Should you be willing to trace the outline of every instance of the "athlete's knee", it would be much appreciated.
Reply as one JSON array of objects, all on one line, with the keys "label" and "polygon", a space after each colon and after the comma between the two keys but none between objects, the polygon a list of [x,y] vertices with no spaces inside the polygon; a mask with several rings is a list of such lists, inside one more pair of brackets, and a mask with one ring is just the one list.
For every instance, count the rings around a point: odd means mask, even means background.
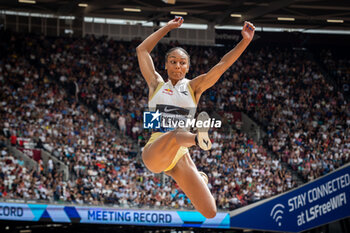
[{"label": "athlete's knee", "polygon": [[154,173],[160,173],[164,170],[161,168],[160,168],[157,166],[152,165],[152,163],[149,163],[144,161],[144,163],[148,170]]},{"label": "athlete's knee", "polygon": [[214,218],[216,215],[217,211],[216,206],[213,206],[208,208],[201,214],[206,218]]},{"label": "athlete's knee", "polygon": [[147,168],[149,170],[154,173],[159,173],[163,171],[163,169],[159,167],[158,163],[153,159],[145,153],[143,151],[142,156],[142,157],[144,164]]},{"label": "athlete's knee", "polygon": [[217,211],[216,202],[215,204],[215,200],[212,196],[211,199],[211,200],[207,202],[207,203],[205,207],[202,212],[203,216],[207,218],[214,218],[216,215]]}]

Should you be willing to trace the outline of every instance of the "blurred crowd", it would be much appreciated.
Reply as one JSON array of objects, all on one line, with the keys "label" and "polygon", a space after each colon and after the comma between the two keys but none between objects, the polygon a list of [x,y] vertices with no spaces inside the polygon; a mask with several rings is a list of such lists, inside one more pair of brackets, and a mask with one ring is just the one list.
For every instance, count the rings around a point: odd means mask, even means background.
[{"label": "blurred crowd", "polygon": [[[308,51],[285,48],[276,48],[269,51],[264,48],[254,53],[249,53],[241,59],[237,66],[233,66],[233,70],[240,70],[247,66],[247,72],[241,72],[239,81],[233,85],[240,89],[229,90],[237,93],[238,101],[243,103],[243,109],[266,129],[268,137],[265,143],[266,147],[275,152],[282,161],[286,162],[303,177],[306,181],[310,181],[339,167],[349,161],[350,145],[349,131],[350,121],[350,104],[343,92],[335,91],[335,87],[328,83],[316,62],[309,58]],[[242,66],[238,67],[241,61]]]},{"label": "blurred crowd", "polygon": [[2,135],[0,135],[0,197],[7,199],[47,200],[54,195],[55,190],[54,188],[56,183],[60,183],[63,179],[61,174],[56,173],[53,168],[46,176],[39,170],[29,168],[25,166],[24,161],[14,157],[12,153],[10,153],[8,149],[5,145],[6,138]]},{"label": "blurred crowd", "polygon": [[[138,67],[135,49],[140,41],[122,42],[90,36],[82,38],[53,38],[30,35],[16,35],[2,32],[0,44],[0,102],[1,132],[7,139],[14,136],[28,138],[39,148],[43,148],[69,167],[70,179],[65,181],[55,168],[50,169],[49,176],[44,176],[42,171],[28,171],[3,148],[1,157],[9,167],[1,173],[1,189],[0,197],[69,202],[80,204],[113,204],[125,207],[192,208],[189,200],[173,181],[165,179],[148,171],[137,156],[151,134],[143,130],[142,115],[147,108],[148,91]],[[263,48],[247,51],[223,76],[218,83],[203,95],[198,108],[220,111],[243,111],[265,128],[268,136],[263,145],[259,145],[240,131],[212,131],[213,149],[208,153],[193,147],[189,151],[199,170],[205,172],[209,179],[209,187],[215,197],[219,209],[233,209],[283,192],[296,186],[290,171],[281,166],[282,161],[287,163],[307,181],[327,173],[349,161],[349,104],[341,92],[333,92],[334,87],[328,84],[316,64],[306,56],[306,52],[289,48]],[[191,65],[188,77],[192,78],[209,70],[228,49],[196,46],[184,46],[191,56]],[[164,54],[175,42],[168,45],[161,44],[151,53],[156,69],[164,78]],[[14,183],[11,174],[23,174]],[[268,150],[276,153],[273,158]]]},{"label": "blurred crowd", "polygon": [[350,59],[349,55],[346,51],[338,49],[323,49],[320,53],[319,55],[320,59],[327,70],[331,75],[338,87],[348,95],[350,95]]}]

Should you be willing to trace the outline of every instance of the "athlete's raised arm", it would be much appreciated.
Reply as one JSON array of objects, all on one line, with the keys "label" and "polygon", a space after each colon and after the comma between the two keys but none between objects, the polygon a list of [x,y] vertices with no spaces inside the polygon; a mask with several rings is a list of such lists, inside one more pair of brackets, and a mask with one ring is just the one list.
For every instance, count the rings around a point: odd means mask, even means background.
[{"label": "athlete's raised arm", "polygon": [[138,46],[136,50],[140,69],[142,74],[146,81],[150,90],[150,96],[156,88],[159,82],[164,82],[161,76],[156,72],[153,61],[151,57],[150,53],[159,41],[170,31],[181,26],[183,22],[183,17],[176,17],[170,21],[164,26],[153,33],[148,37]]},{"label": "athlete's raised arm", "polygon": [[203,92],[209,88],[214,85],[221,76],[240,56],[246,48],[250,43],[254,36],[255,28],[250,22],[245,22],[243,28],[241,32],[243,39],[229,52],[221,59],[219,63],[214,66],[210,71],[204,74],[200,75],[194,79],[190,81],[191,88],[193,89],[195,96],[198,102],[200,96]]}]

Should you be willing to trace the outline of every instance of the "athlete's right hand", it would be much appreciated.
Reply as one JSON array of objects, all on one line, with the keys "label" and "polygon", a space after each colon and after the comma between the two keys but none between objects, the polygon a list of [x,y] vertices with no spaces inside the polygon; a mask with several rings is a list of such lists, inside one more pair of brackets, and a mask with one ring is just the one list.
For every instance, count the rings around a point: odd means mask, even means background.
[{"label": "athlete's right hand", "polygon": [[181,17],[177,16],[175,16],[175,18],[167,23],[167,25],[171,30],[177,28],[179,28],[181,26],[184,21],[185,20]]}]

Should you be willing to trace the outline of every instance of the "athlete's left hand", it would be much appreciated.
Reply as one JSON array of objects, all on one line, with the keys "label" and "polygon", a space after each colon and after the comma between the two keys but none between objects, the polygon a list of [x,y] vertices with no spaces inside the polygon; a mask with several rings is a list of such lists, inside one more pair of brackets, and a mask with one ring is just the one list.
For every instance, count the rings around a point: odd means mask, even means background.
[{"label": "athlete's left hand", "polygon": [[244,40],[249,41],[249,42],[253,39],[255,30],[255,28],[253,24],[249,22],[245,21],[244,24],[244,26],[241,32],[242,35]]}]

